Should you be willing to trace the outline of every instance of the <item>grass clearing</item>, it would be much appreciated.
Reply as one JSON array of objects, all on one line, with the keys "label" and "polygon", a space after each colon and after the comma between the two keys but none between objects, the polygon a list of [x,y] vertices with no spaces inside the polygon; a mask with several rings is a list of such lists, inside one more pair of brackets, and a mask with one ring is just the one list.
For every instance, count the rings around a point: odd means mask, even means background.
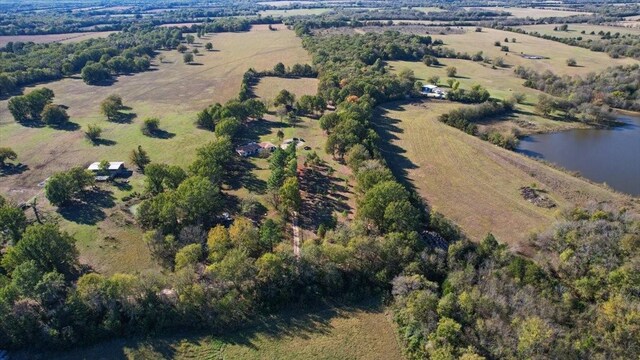
[{"label": "grass clearing", "polygon": [[[591,201],[610,202],[632,206],[629,198],[547,166],[542,163],[496,146],[441,123],[436,119],[440,115],[461,105],[446,101],[426,101],[420,104],[390,104],[379,109],[375,121],[376,127],[383,140],[383,152],[395,174],[416,189],[432,208],[460,225],[470,238],[477,241],[491,231],[501,242],[507,243],[516,250],[528,252],[524,244],[531,232],[543,230],[551,224],[558,208],[584,204]],[[546,192],[559,206],[555,209],[540,208],[523,199],[519,193],[519,187],[535,183]]]},{"label": "grass clearing", "polygon": [[[213,133],[195,128],[193,124],[196,112],[215,102],[225,102],[237,95],[244,72],[251,67],[258,69],[269,69],[282,60],[287,65],[310,62],[310,58],[293,32],[282,27],[275,31],[268,30],[267,26],[255,26],[251,32],[217,34],[201,39],[194,46],[200,49],[201,55],[195,57],[198,65],[183,64],[182,55],[175,51],[163,52],[164,62],[154,61],[155,65],[152,71],[121,77],[111,86],[88,86],[80,78],[69,78],[41,85],[52,89],[56,95],[54,102],[68,106],[68,112],[75,127],[68,130],[27,127],[15,123],[8,111],[6,100],[0,102],[0,144],[14,149],[18,154],[18,160],[29,168],[24,172],[1,177],[0,192],[17,202],[24,202],[37,196],[42,210],[51,211],[38,184],[54,173],[105,159],[129,162],[129,152],[140,144],[147,151],[154,162],[165,162],[186,167],[195,155],[196,148],[213,139]],[[116,220],[128,215],[125,209],[120,209],[122,195],[132,190],[141,190],[143,177],[137,173],[130,180],[131,189],[122,191],[109,186],[99,198],[91,199],[91,206],[63,215],[62,228],[77,236],[82,259],[95,268],[107,273],[115,271],[142,271],[154,267],[148,256],[141,255],[147,251],[137,227],[122,226]],[[113,92],[121,95],[125,103],[136,116],[130,123],[109,123],[99,113],[99,103]],[[160,117],[160,127],[168,134],[167,138],[153,138],[142,135],[140,128],[143,119],[150,116]],[[94,122],[103,128],[104,145],[94,146],[84,139],[84,128]],[[209,41],[214,42],[214,51],[206,52],[203,45]],[[119,243],[112,243],[111,238],[118,239]]]},{"label": "grass clearing", "polygon": [[586,127],[583,123],[551,120],[537,115],[534,108],[541,91],[523,86],[523,80],[515,76],[512,69],[504,68],[492,69],[490,65],[480,62],[458,59],[439,59],[441,66],[427,66],[421,62],[397,61],[388,62],[390,69],[395,72],[399,72],[406,68],[413,71],[417,79],[426,84],[431,77],[436,76],[440,77],[439,86],[447,89],[447,67],[454,66],[458,71],[455,80],[460,82],[460,87],[467,90],[477,83],[487,89],[493,98],[500,99],[508,99],[515,93],[521,93],[526,95],[525,103],[517,105],[517,110],[511,119],[495,119],[479,125],[480,129],[487,127],[503,132],[508,132],[513,129],[517,129],[521,135],[563,130]]},{"label": "grass clearing", "polygon": [[258,84],[254,87],[254,91],[257,96],[269,103],[272,102],[281,90],[286,89],[296,95],[296,99],[304,95],[315,95],[317,92],[318,80],[314,78],[289,78],[267,77],[263,77]]},{"label": "grass clearing", "polygon": [[94,38],[103,38],[107,37],[111,34],[118,32],[116,31],[104,31],[100,32],[89,32],[67,33],[58,34],[36,35],[12,35],[0,36],[0,47],[4,47],[8,42],[18,42],[51,43],[59,42],[68,43],[78,42]]},{"label": "grass clearing", "polygon": [[[481,32],[475,32],[473,28],[466,28],[466,32],[462,34],[437,35],[435,38],[444,40],[444,47],[451,48],[458,52],[466,52],[471,55],[483,51],[483,56],[493,59],[497,57],[502,57],[507,66],[512,67],[519,65],[533,69],[539,72],[550,71],[559,75],[585,75],[591,72],[600,72],[611,66],[635,64],[637,60],[626,58],[614,59],[605,53],[592,51],[588,49],[568,45],[555,41],[542,39],[527,35],[487,28],[483,28]],[[536,60],[523,58],[520,53],[548,57],[548,59],[540,59]],[[571,67],[566,65],[566,60],[573,57],[577,62],[578,66]],[[509,53],[500,50],[502,49],[494,45],[496,41],[509,47]],[[506,37],[510,43],[503,42]],[[514,37],[516,42],[511,42]]]},{"label": "grass clearing", "polygon": [[565,17],[579,15],[588,15],[593,14],[588,12],[581,12],[566,10],[551,9],[531,8],[507,7],[483,7],[479,8],[465,8],[468,10],[480,9],[484,10],[501,11],[512,13],[510,17],[517,18],[524,18],[529,17],[535,19],[543,18],[548,17]]},{"label": "grass clearing", "polygon": [[301,310],[292,311],[263,319],[256,326],[222,336],[205,335],[177,335],[146,340],[115,340],[82,349],[76,349],[69,352],[48,354],[11,354],[14,359],[49,359],[53,360],[72,359],[213,359],[237,360],[254,359],[360,359],[399,360],[403,359],[400,347],[396,339],[395,328],[389,313],[378,303],[368,303],[353,307],[330,307],[310,312],[306,314]]}]

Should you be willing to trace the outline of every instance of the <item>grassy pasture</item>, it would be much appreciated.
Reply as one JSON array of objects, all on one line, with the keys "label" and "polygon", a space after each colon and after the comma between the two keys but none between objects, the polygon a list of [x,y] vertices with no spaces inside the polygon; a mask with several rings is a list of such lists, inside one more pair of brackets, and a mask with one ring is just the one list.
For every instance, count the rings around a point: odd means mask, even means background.
[{"label": "grassy pasture", "polygon": [[416,189],[432,208],[457,223],[473,240],[479,240],[488,232],[493,232],[499,241],[507,243],[518,250],[526,252],[527,248],[522,245],[531,232],[546,229],[554,219],[557,210],[540,208],[523,199],[519,193],[519,188],[534,183],[548,192],[548,196],[556,202],[559,208],[595,201],[614,202],[618,205],[629,201],[628,197],[616,194],[602,187],[594,185],[516,153],[508,151],[441,123],[436,119],[439,115],[461,105],[444,101],[427,101],[418,105],[390,104],[379,109],[374,123],[383,140],[383,150],[389,164],[398,176]]},{"label": "grassy pasture", "polygon": [[388,65],[392,71],[397,72],[408,69],[413,71],[417,79],[426,84],[432,76],[440,76],[439,87],[448,88],[446,67],[453,66],[458,70],[455,80],[460,81],[460,88],[467,89],[478,83],[487,89],[493,98],[500,99],[508,99],[515,93],[522,93],[526,95],[525,103],[517,105],[517,111],[511,119],[495,119],[479,125],[481,129],[488,127],[506,132],[511,129],[517,129],[522,134],[527,134],[563,130],[585,126],[579,123],[552,120],[536,115],[534,107],[537,102],[538,96],[543,92],[523,86],[523,80],[515,76],[511,69],[500,68],[492,69],[490,65],[479,62],[459,59],[439,59],[442,66],[427,66],[421,62],[397,61],[390,61]]},{"label": "grassy pasture", "polygon": [[[249,68],[266,69],[283,60],[288,65],[309,62],[309,57],[292,31],[281,28],[277,31],[269,31],[266,26],[257,26],[251,32],[216,34],[200,40],[199,46],[202,55],[196,56],[197,65],[183,64],[182,55],[175,51],[164,52],[165,59],[162,64],[156,59],[153,71],[121,77],[111,86],[88,86],[79,78],[70,78],[42,85],[51,88],[56,94],[55,103],[69,106],[68,112],[75,126],[66,130],[26,127],[15,123],[7,109],[7,101],[0,101],[0,144],[13,148],[18,153],[19,161],[29,167],[22,173],[3,176],[0,182],[0,192],[21,203],[38,195],[40,207],[46,204],[39,183],[56,172],[106,159],[128,161],[130,151],[138,145],[147,150],[152,160],[186,166],[193,158],[195,149],[213,138],[213,134],[207,131],[196,129],[193,123],[196,112],[215,102],[225,102],[238,94],[243,73]],[[142,271],[154,267],[147,254],[138,228],[127,225],[126,211],[122,211],[120,199],[127,191],[141,189],[142,175],[135,174],[130,180],[131,189],[120,190],[110,187],[91,201],[96,205],[62,214],[62,227],[78,238],[82,260],[106,273],[117,271]],[[99,103],[112,92],[121,95],[125,103],[136,116],[130,123],[109,123],[99,113]],[[150,116],[160,117],[160,128],[166,131],[165,139],[145,137],[139,130],[143,119]],[[99,146],[94,146],[84,139],[83,129],[94,122],[103,128],[102,137],[106,140]],[[213,42],[215,51],[206,52],[202,45],[208,41]]]},{"label": "grassy pasture", "polygon": [[14,359],[50,359],[54,360],[69,359],[207,359],[243,360],[248,359],[360,359],[399,360],[403,359],[400,347],[397,342],[393,323],[390,315],[379,304],[366,304],[354,307],[332,307],[316,310],[306,314],[301,311],[293,311],[262,319],[257,325],[222,336],[184,334],[148,339],[115,340],[82,349],[76,349],[68,352],[47,354],[11,354]]},{"label": "grassy pasture", "polygon": [[530,8],[508,7],[482,7],[480,8],[467,8],[468,10],[479,9],[510,12],[512,17],[519,18],[524,18],[529,17],[535,19],[547,17],[565,17],[577,15],[587,15],[592,14],[587,12],[579,12],[567,10],[550,9]]},{"label": "grassy pasture", "polygon": [[[560,75],[584,75],[591,72],[600,72],[611,66],[633,64],[638,61],[626,58],[622,59],[613,59],[604,53],[591,51],[580,47],[571,46],[554,41],[516,33],[487,28],[483,28],[481,32],[475,32],[473,28],[466,28],[466,33],[462,34],[436,35],[437,39],[442,39],[447,47],[459,52],[466,52],[472,55],[482,50],[484,56],[491,58],[502,57],[507,65],[513,67],[520,65],[542,72],[548,70]],[[521,53],[548,57],[549,59],[532,60],[521,57]],[[494,41],[500,41],[502,45],[508,45],[510,52],[508,53],[501,51],[500,47],[494,46]],[[567,66],[565,61],[569,58],[574,58],[579,66],[573,67]],[[504,42],[505,37],[509,39],[509,43]],[[516,37],[516,43],[511,42]]]},{"label": "grassy pasture", "polygon": [[67,43],[78,42],[94,38],[102,38],[107,37],[116,31],[105,31],[101,32],[88,32],[68,33],[58,34],[36,35],[12,35],[0,36],[0,48],[11,42],[23,42],[46,43],[51,43],[58,42]]},{"label": "grassy pasture", "polygon": [[[605,33],[609,32],[612,34],[619,33],[622,35],[628,34],[633,35],[640,35],[640,28],[631,28],[615,26],[594,25],[588,24],[568,24],[568,31],[554,31],[553,29],[562,25],[563,24],[541,24],[539,25],[526,25],[517,27],[529,32],[537,32],[543,35],[556,36],[556,37],[569,38],[581,37],[584,39],[591,39],[596,40],[602,37],[597,33],[601,31]],[[589,35],[593,30],[596,35]],[[581,34],[581,31],[585,31],[585,34]]]}]

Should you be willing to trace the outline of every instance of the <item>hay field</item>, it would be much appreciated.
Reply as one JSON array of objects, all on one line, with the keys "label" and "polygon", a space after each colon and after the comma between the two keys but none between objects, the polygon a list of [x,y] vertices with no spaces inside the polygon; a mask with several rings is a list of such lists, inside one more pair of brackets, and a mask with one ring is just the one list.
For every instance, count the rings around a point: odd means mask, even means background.
[{"label": "hay field", "polygon": [[[199,41],[201,56],[196,56],[197,65],[183,64],[182,55],[175,51],[164,52],[164,63],[154,60],[154,71],[119,77],[112,86],[88,86],[79,78],[70,78],[42,85],[52,89],[56,95],[54,102],[68,106],[68,111],[75,126],[67,130],[27,127],[15,123],[7,109],[7,101],[0,101],[0,144],[14,149],[18,154],[18,160],[29,167],[25,172],[1,177],[0,192],[18,203],[38,196],[41,210],[48,210],[40,183],[56,172],[102,160],[129,162],[130,151],[140,145],[147,151],[154,162],[166,162],[186,167],[195,155],[195,149],[214,138],[211,132],[197,129],[193,124],[196,112],[215,102],[224,102],[236,96],[239,90],[243,73],[249,68],[269,69],[282,60],[287,65],[311,61],[294,32],[281,28],[277,31],[270,31],[265,27],[254,27],[251,32],[215,34]],[[60,215],[62,227],[77,237],[82,260],[107,274],[114,271],[143,271],[154,267],[137,227],[126,225],[120,201],[125,192],[112,188],[105,190],[100,208],[81,209]],[[99,104],[107,96],[114,93],[121,95],[125,104],[136,116],[131,123],[109,123],[99,113]],[[141,121],[150,116],[160,117],[160,128],[166,131],[166,138],[145,137],[140,131]],[[87,124],[97,123],[103,130],[104,145],[94,146],[83,138]],[[131,190],[141,190],[143,177],[136,173],[130,180]],[[206,52],[202,45],[208,41],[213,42],[215,51]]]},{"label": "hay field", "polygon": [[57,34],[37,35],[12,35],[0,36],[0,48],[11,42],[23,42],[46,43],[51,43],[58,42],[67,43],[78,42],[94,38],[103,38],[107,37],[111,34],[117,31],[105,31],[101,32],[90,32],[68,33]]},{"label": "hay field", "polygon": [[510,7],[482,7],[480,8],[466,8],[467,10],[480,9],[490,10],[497,11],[502,11],[511,13],[510,17],[519,18],[524,18],[529,17],[535,19],[543,18],[548,17],[565,17],[577,15],[588,15],[592,13],[586,12],[580,12],[567,10],[551,9],[530,8]]},{"label": "hay field", "polygon": [[[395,173],[416,189],[432,208],[458,224],[474,240],[479,240],[488,232],[493,232],[499,241],[509,244],[513,249],[527,253],[528,249],[523,245],[531,232],[543,230],[553,223],[557,209],[593,201],[614,202],[618,205],[630,201],[628,197],[615,194],[608,190],[549,167],[537,161],[495,146],[437,121],[437,116],[461,105],[444,101],[427,101],[419,105],[390,104],[380,108],[374,122],[383,140],[384,154]],[[555,209],[540,208],[523,199],[519,193],[519,188],[535,183],[547,193],[559,206]]]},{"label": "hay field", "polygon": [[[611,66],[633,64],[638,61],[626,58],[620,59],[613,59],[605,53],[592,51],[579,47],[571,46],[554,41],[542,39],[527,35],[487,28],[483,28],[481,32],[475,32],[473,28],[465,28],[467,33],[461,34],[438,35],[434,38],[442,39],[447,47],[459,52],[466,52],[472,55],[480,51],[487,57],[491,58],[502,57],[508,66],[514,66],[521,65],[542,72],[548,70],[560,75],[584,75],[591,72],[600,72]],[[521,53],[547,57],[550,59],[542,59],[534,60],[521,57]],[[500,41],[502,45],[508,45],[510,53],[503,52],[500,47],[494,46],[494,41]],[[580,66],[572,67],[566,66],[567,58],[574,58]],[[509,39],[509,43],[504,42],[505,37]],[[514,37],[517,43],[511,42]]]},{"label": "hay field", "polygon": [[260,359],[299,360],[324,359],[400,360],[404,359],[395,334],[395,326],[389,313],[380,305],[374,304],[354,307],[339,307],[313,311],[305,315],[301,310],[270,317],[262,320],[259,325],[219,337],[204,334],[196,335],[179,335],[133,340],[114,340],[86,348],[77,349],[67,352],[47,354],[11,354],[14,359],[49,359],[54,360],[71,359],[212,359],[239,360]]},{"label": "hay field", "polygon": [[258,12],[262,17],[271,16],[277,17],[278,16],[286,17],[290,16],[313,15],[321,15],[332,10],[329,8],[311,8],[307,9],[291,9],[265,10]]}]

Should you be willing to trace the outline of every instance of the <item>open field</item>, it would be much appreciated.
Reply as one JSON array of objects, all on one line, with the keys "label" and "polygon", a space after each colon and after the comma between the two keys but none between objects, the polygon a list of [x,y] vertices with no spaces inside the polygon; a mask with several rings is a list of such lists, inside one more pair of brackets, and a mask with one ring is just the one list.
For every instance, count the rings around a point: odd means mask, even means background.
[{"label": "open field", "polygon": [[259,12],[259,16],[260,15],[264,17],[269,16],[282,16],[284,17],[289,16],[312,15],[319,15],[327,12],[332,9],[326,8],[312,8],[310,9],[294,9],[272,10],[264,10]]},{"label": "open field", "polygon": [[[432,208],[458,224],[473,240],[479,240],[488,232],[494,233],[499,241],[507,243],[515,249],[526,253],[528,249],[523,245],[531,232],[543,230],[554,220],[557,209],[593,201],[613,202],[617,205],[630,203],[629,198],[547,166],[537,161],[496,146],[441,123],[436,119],[439,115],[461,105],[445,101],[427,101],[419,105],[390,104],[379,109],[375,124],[384,142],[383,150],[389,164],[398,176],[416,189]],[[523,199],[519,193],[519,187],[534,184],[548,192],[548,196],[559,205],[556,209],[540,208]]]},{"label": "open field", "polygon": [[587,12],[581,12],[566,10],[549,9],[531,8],[505,7],[483,7],[479,8],[465,8],[469,10],[478,9],[483,9],[497,11],[502,11],[511,13],[511,17],[520,18],[524,18],[529,17],[535,19],[549,17],[564,17],[578,15],[587,15],[592,14]]},{"label": "open field", "polygon": [[220,359],[230,360],[267,359],[291,360],[296,359],[328,359],[399,360],[403,359],[390,315],[379,305],[368,305],[353,307],[333,307],[304,314],[301,310],[290,314],[282,314],[264,319],[257,326],[222,336],[202,335],[180,335],[144,340],[116,340],[83,349],[79,349],[64,353],[48,354],[36,357],[32,354],[11,354],[14,359],[49,359],[53,360],[72,359]]},{"label": "open field", "polygon": [[[594,40],[602,38],[598,34],[601,30],[605,33],[609,32],[612,34],[619,33],[622,35],[628,34],[633,35],[640,35],[640,28],[631,28],[615,26],[594,25],[588,24],[568,24],[568,31],[554,31],[553,29],[560,26],[562,24],[543,24],[539,25],[529,25],[519,26],[517,27],[529,32],[537,32],[543,35],[556,36],[556,37],[569,38],[581,37],[584,39],[592,39]],[[595,32],[595,35],[590,35],[591,31]],[[580,33],[585,30],[585,34]]]},{"label": "open field", "polygon": [[285,89],[295,94],[297,98],[304,95],[315,95],[317,92],[318,80],[314,78],[300,78],[294,79],[270,77],[266,77],[261,79],[258,85],[254,88],[255,94],[264,100],[271,102],[281,90]]},{"label": "open field", "polygon": [[[472,55],[480,51],[484,52],[483,56],[491,58],[502,57],[508,66],[514,66],[521,65],[542,72],[548,70],[559,75],[584,75],[588,73],[602,71],[611,66],[633,64],[638,62],[630,58],[613,59],[605,53],[592,51],[579,47],[571,46],[554,41],[516,33],[487,28],[483,28],[481,32],[475,32],[473,28],[466,28],[467,32],[463,34],[436,35],[436,39],[442,39],[447,47],[460,52],[466,52]],[[548,57],[548,59],[541,59],[536,60],[521,58],[520,53]],[[494,41],[500,41],[502,45],[508,45],[510,53],[503,52],[500,47],[494,46]],[[579,66],[573,67],[567,66],[565,61],[569,58],[574,58]],[[505,37],[509,39],[509,43],[504,42]],[[511,42],[514,37],[517,43]]]},{"label": "open field", "polygon": [[[66,105],[73,125],[66,130],[26,127],[15,123],[7,109],[7,100],[0,102],[0,144],[13,148],[18,153],[19,161],[28,167],[26,171],[2,177],[0,192],[17,202],[24,202],[38,195],[40,207],[47,203],[38,184],[56,172],[106,159],[128,161],[130,151],[140,144],[148,152],[152,161],[176,164],[186,167],[195,154],[195,149],[214,138],[212,132],[196,129],[193,123],[196,112],[215,102],[224,102],[236,96],[244,73],[248,68],[269,69],[282,60],[288,65],[308,62],[310,58],[293,32],[285,29],[270,32],[266,26],[254,28],[251,32],[216,34],[200,41],[212,41],[216,50],[208,53],[201,48],[201,55],[196,57],[197,66],[183,63],[181,54],[175,51],[162,53],[165,57],[163,64],[156,60],[153,71],[121,77],[111,86],[89,86],[76,77],[41,85],[51,89],[56,93],[55,103]],[[120,271],[140,271],[152,267],[142,253],[148,251],[142,241],[140,230],[133,226],[126,226],[126,212],[119,209],[121,196],[132,190],[141,190],[143,177],[136,173],[130,180],[130,189],[108,189],[93,201],[91,206],[69,213],[63,213],[62,227],[78,238],[82,259],[103,272]],[[135,116],[130,123],[109,123],[99,113],[99,103],[111,93],[118,93]],[[139,129],[143,119],[151,116],[160,117],[160,127],[167,133],[163,138],[145,137]],[[94,146],[84,139],[83,129],[94,122],[103,128],[103,145]],[[119,239],[119,243],[112,243],[111,238]]]},{"label": "open field", "polygon": [[487,89],[493,98],[500,99],[507,99],[516,93],[521,93],[526,95],[525,103],[517,105],[517,110],[510,119],[494,119],[478,125],[481,130],[486,127],[508,133],[512,129],[517,129],[522,135],[563,130],[585,127],[583,123],[551,120],[537,115],[534,108],[541,91],[523,86],[523,80],[515,76],[512,69],[504,68],[492,69],[490,65],[480,62],[458,59],[438,59],[442,62],[440,66],[426,66],[423,62],[393,61],[387,62],[393,72],[399,72],[408,69],[413,71],[417,79],[427,84],[429,79],[434,76],[439,76],[440,80],[439,85],[446,89],[447,73],[446,68],[452,66],[458,70],[455,80],[460,82],[460,88],[467,89],[478,83]]},{"label": "open field", "polygon": [[65,43],[78,42],[94,38],[102,38],[107,37],[116,31],[105,31],[101,32],[90,32],[68,33],[44,35],[16,35],[0,36],[0,48],[11,42],[23,42],[46,43],[60,42]]}]

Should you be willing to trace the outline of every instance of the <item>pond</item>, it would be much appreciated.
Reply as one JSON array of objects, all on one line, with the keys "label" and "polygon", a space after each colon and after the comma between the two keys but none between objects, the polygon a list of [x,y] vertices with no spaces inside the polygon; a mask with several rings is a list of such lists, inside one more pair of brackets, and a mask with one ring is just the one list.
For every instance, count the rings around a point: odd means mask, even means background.
[{"label": "pond", "polygon": [[533,135],[522,138],[518,147],[518,152],[534,157],[542,158],[570,170],[579,172],[583,176],[595,182],[605,183],[615,190],[636,196],[640,196],[640,115],[619,114],[617,119],[626,125],[605,129],[580,129],[554,133]]}]

